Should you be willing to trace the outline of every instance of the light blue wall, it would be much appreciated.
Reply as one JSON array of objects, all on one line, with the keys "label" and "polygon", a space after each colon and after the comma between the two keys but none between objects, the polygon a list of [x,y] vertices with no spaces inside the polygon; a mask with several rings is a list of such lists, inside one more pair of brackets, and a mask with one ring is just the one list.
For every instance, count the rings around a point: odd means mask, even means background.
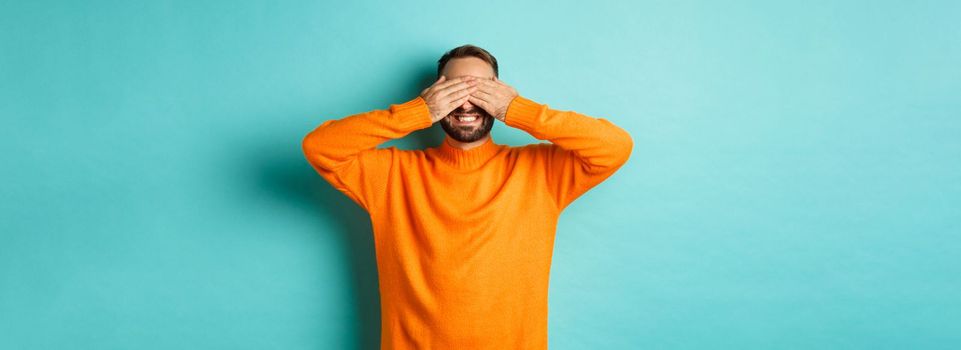
[{"label": "light blue wall", "polygon": [[[569,207],[560,221],[551,277],[549,327],[551,349],[956,349],[961,347],[961,13],[961,2],[808,1],[728,3],[708,1],[514,3],[237,1],[2,1],[0,8],[0,147],[4,154],[0,169],[0,349],[374,349],[379,337],[379,300],[370,226],[364,211],[317,176],[299,153],[302,137],[322,121],[408,101],[431,81],[437,58],[447,49],[469,42],[489,49],[502,63],[501,78],[527,97],[550,106],[609,119],[634,135],[635,152],[622,170]],[[406,149],[435,145],[442,135],[438,127],[395,142]],[[495,141],[517,145],[537,141],[500,123],[494,129]]]}]

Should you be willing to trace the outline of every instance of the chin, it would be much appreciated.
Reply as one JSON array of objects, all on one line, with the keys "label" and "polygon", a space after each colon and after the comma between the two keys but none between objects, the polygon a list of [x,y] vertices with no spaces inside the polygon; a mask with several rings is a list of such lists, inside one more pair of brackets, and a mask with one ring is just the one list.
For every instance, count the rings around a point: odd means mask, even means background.
[{"label": "chin", "polygon": [[440,123],[446,134],[453,139],[462,142],[473,142],[482,139],[488,135],[493,125],[493,116],[485,115],[480,125],[465,133],[463,128],[457,127],[451,123],[449,118],[445,118],[440,121]]}]

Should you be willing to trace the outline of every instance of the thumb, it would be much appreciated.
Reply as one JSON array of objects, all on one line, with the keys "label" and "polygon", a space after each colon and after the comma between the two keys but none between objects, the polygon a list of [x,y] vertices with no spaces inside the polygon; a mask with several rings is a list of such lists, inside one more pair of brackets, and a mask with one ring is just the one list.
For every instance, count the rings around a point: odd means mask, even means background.
[{"label": "thumb", "polygon": [[437,82],[441,82],[445,80],[446,80],[446,76],[442,75],[441,75],[439,79],[438,78]]}]

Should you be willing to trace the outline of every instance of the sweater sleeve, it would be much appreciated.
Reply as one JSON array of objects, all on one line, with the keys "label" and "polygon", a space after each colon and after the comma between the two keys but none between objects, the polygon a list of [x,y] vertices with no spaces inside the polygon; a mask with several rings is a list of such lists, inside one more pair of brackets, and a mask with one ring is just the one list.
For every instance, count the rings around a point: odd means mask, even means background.
[{"label": "sweater sleeve", "polygon": [[302,142],[302,148],[307,160],[319,175],[366,210],[371,212],[371,206],[384,196],[388,172],[393,161],[393,151],[389,149],[376,149],[377,146],[392,139],[400,138],[412,132],[432,125],[429,111],[425,101],[420,96],[403,103],[390,105],[389,109],[375,110],[345,117],[341,119],[327,120],[306,135]]},{"label": "sweater sleeve", "polygon": [[630,135],[623,129],[605,119],[586,116],[572,111],[563,111],[551,109],[548,105],[535,102],[522,96],[516,96],[509,105],[505,117],[505,124],[526,131],[537,139],[550,141],[551,145],[546,148],[547,184],[558,208],[562,210],[581,195],[609,177],[627,161],[632,151],[633,141]]}]

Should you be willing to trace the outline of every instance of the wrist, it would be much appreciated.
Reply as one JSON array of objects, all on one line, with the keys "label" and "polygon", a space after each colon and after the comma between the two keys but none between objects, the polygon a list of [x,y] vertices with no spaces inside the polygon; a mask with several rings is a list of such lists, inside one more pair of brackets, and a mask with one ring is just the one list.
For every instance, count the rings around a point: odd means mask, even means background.
[{"label": "wrist", "polygon": [[421,96],[402,103],[391,105],[389,109],[393,119],[397,121],[399,127],[404,130],[415,130],[428,127],[432,124],[431,114],[427,105]]},{"label": "wrist", "polygon": [[539,117],[548,107],[519,95],[513,98],[506,108],[505,119],[505,124],[509,126],[518,128],[524,130],[531,130],[536,129]]}]

